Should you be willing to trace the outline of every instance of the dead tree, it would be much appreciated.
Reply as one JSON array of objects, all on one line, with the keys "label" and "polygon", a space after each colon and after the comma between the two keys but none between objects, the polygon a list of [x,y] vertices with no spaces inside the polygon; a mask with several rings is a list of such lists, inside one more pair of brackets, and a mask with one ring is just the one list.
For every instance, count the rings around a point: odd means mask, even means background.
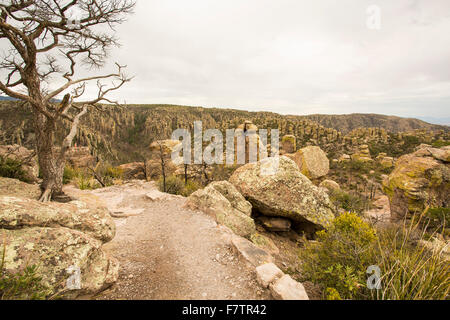
[{"label": "dead tree", "polygon": [[161,191],[165,192],[167,191],[166,182],[166,163],[164,146],[162,141],[158,140],[156,142],[158,146],[159,155],[161,168],[161,173],[163,181],[163,190]]},{"label": "dead tree", "polygon": [[[0,59],[0,66],[5,75],[0,84],[0,90],[10,97],[18,99],[31,106],[34,117],[33,122],[36,139],[36,150],[43,181],[41,186],[42,192],[40,200],[44,202],[64,198],[62,190],[62,181],[65,162],[65,155],[75,137],[81,117],[92,107],[99,108],[98,102],[112,102],[105,96],[110,92],[118,89],[131,79],[124,75],[123,66],[117,65],[117,72],[109,74],[75,78],[80,66],[92,69],[104,65],[109,49],[118,44],[113,27],[123,22],[127,14],[131,13],[134,7],[134,2],[130,0],[11,0],[0,2],[0,40],[8,46]],[[97,98],[87,101],[80,101],[87,85],[97,80],[98,93]],[[55,145],[55,133],[58,127],[64,125],[62,119],[70,122],[69,132],[60,145]],[[54,101],[61,95],[65,95],[60,104]],[[51,88],[49,80],[60,87]]]}]

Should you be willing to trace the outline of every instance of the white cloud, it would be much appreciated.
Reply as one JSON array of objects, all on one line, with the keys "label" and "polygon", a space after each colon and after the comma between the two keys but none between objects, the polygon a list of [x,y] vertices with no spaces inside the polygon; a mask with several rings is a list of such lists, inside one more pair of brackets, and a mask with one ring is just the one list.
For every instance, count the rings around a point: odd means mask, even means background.
[{"label": "white cloud", "polygon": [[[123,46],[113,52],[111,59],[128,65],[128,72],[136,76],[134,81],[121,90],[116,97],[131,103],[168,103],[217,107],[231,107],[252,110],[269,110],[286,114],[371,112],[409,116],[423,116],[446,117],[450,116],[450,0],[323,0],[319,1],[295,0],[189,0],[138,0],[136,12],[118,31]],[[366,27],[367,7],[374,4],[381,8],[381,31],[370,30]]]}]

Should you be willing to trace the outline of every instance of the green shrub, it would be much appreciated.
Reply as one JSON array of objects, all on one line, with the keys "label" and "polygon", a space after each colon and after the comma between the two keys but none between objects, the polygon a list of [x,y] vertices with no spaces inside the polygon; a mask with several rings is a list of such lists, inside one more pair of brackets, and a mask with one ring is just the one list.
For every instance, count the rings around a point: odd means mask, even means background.
[{"label": "green shrub", "polygon": [[327,288],[326,292],[325,292],[327,301],[328,300],[342,300],[340,296],[338,291],[336,289],[332,288]]},{"label": "green shrub", "polygon": [[190,195],[196,191],[201,188],[199,184],[194,181],[190,180],[188,180],[187,184],[185,184],[181,192],[181,195],[185,197],[189,197]]},{"label": "green shrub", "polygon": [[85,173],[80,173],[73,180],[77,186],[80,190],[92,190],[100,188],[101,186],[93,177]]},{"label": "green shrub", "polygon": [[3,246],[2,254],[0,262],[0,300],[43,300],[50,295],[50,290],[42,284],[42,279],[37,274],[37,266],[31,266],[26,268],[21,272],[15,274],[11,274],[6,271],[4,262],[5,260],[5,256],[6,246]]},{"label": "green shrub", "polygon": [[71,182],[77,175],[78,174],[77,171],[70,166],[65,166],[63,176],[63,184],[67,184]]},{"label": "green shrub", "polygon": [[330,288],[336,290],[343,299],[349,299],[361,297],[360,288],[366,283],[366,271],[367,267],[374,264],[373,248],[376,241],[376,231],[355,214],[349,213],[345,213],[334,220],[332,226],[326,231],[321,231],[317,233],[317,243],[312,242],[308,242],[305,246],[300,255],[302,262],[302,275],[308,279],[320,285],[325,289]]},{"label": "green shrub", "polygon": [[164,180],[162,176],[158,181],[158,187],[160,191],[176,195],[180,195],[184,187],[184,181],[179,178],[175,176],[170,176],[165,178],[165,190],[164,187]]},{"label": "green shrub", "polygon": [[190,196],[194,192],[201,188],[201,185],[194,181],[188,180],[187,185],[182,178],[174,176],[166,177],[166,190],[164,191],[164,185],[162,176],[158,181],[158,189],[162,192],[165,192],[170,194],[179,195],[186,197]]},{"label": "green shrub", "polygon": [[0,157],[0,176],[3,177],[9,178],[16,179],[26,182],[30,182],[26,177],[26,175],[23,169],[22,170],[22,166],[21,162],[10,158],[5,158],[1,156]]},{"label": "green shrub", "polygon": [[431,208],[425,212],[423,221],[421,226],[426,229],[425,237],[432,236],[436,233],[443,233],[444,238],[448,238],[450,235],[450,230],[449,226],[450,218],[450,208],[438,207],[436,208]]},{"label": "green shrub", "polygon": [[348,193],[342,190],[332,190],[329,195],[331,202],[335,205],[336,209],[343,208],[345,211],[358,213],[362,214],[369,204],[369,201],[359,194],[355,193]]},{"label": "green shrub", "polygon": [[[424,232],[419,227],[420,223],[412,221],[409,225],[394,226],[376,231],[355,214],[347,213],[335,219],[331,227],[326,231],[317,232],[317,243],[311,242],[305,244],[305,248],[300,252],[303,280],[309,280],[321,286],[324,291],[324,298],[363,299],[393,299],[397,300],[412,299],[448,299],[450,284],[449,262],[437,251],[431,251],[418,244],[423,240]],[[368,276],[366,272],[369,266],[379,266],[381,273],[381,289],[368,290],[367,285]]]},{"label": "green shrub", "polygon": [[438,141],[433,142],[432,146],[436,148],[441,148],[447,146],[449,146],[450,145],[450,141],[436,140]]},{"label": "green shrub", "polygon": [[117,167],[111,166],[110,164],[106,163],[99,163],[96,168],[95,172],[100,178],[105,185],[106,187],[114,185],[114,180],[119,180],[123,179],[123,170]]},{"label": "green shrub", "polygon": [[414,229],[419,225],[418,224],[413,227],[393,228],[385,230],[379,234],[378,243],[378,264],[381,270],[381,278],[382,290],[372,290],[370,298],[382,300],[448,300],[450,287],[450,265],[447,260],[443,257],[439,251],[431,251],[422,246],[417,246],[417,232],[423,236],[418,239],[423,240],[424,233]]}]

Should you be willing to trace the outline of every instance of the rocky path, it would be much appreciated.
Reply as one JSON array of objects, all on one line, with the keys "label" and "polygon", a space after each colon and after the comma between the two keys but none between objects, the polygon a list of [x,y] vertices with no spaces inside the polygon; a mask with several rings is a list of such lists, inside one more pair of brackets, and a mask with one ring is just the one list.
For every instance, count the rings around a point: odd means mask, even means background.
[{"label": "rocky path", "polygon": [[95,298],[99,299],[202,299],[271,299],[270,293],[258,285],[255,273],[233,249],[230,234],[222,227],[218,226],[214,220],[203,213],[189,210],[183,208],[184,198],[159,193],[153,183],[134,182],[125,186],[107,188],[91,192],[104,201],[115,216],[129,216],[116,219],[117,233],[113,241],[105,245],[105,249],[120,261],[120,278],[115,286]]}]

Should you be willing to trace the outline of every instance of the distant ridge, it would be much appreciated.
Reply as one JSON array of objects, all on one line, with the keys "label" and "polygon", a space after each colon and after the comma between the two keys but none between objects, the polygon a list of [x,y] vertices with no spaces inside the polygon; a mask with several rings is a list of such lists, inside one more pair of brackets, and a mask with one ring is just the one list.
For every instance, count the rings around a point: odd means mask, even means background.
[{"label": "distant ridge", "polygon": [[0,101],[16,101],[17,99],[6,96],[0,96]]},{"label": "distant ridge", "polygon": [[369,127],[383,128],[391,132],[404,132],[418,129],[437,130],[444,130],[449,131],[450,127],[446,125],[433,124],[414,118],[404,118],[396,116],[392,116],[376,114],[358,114],[336,115],[329,115],[316,114],[312,115],[303,116],[303,117],[319,123],[325,127],[333,128],[342,132],[347,133],[357,128],[362,127],[370,128]]},{"label": "distant ridge", "polygon": [[[18,99],[7,96],[0,96],[0,101],[18,101]],[[51,99],[52,102],[56,102],[57,103],[62,101],[59,99]]]}]

